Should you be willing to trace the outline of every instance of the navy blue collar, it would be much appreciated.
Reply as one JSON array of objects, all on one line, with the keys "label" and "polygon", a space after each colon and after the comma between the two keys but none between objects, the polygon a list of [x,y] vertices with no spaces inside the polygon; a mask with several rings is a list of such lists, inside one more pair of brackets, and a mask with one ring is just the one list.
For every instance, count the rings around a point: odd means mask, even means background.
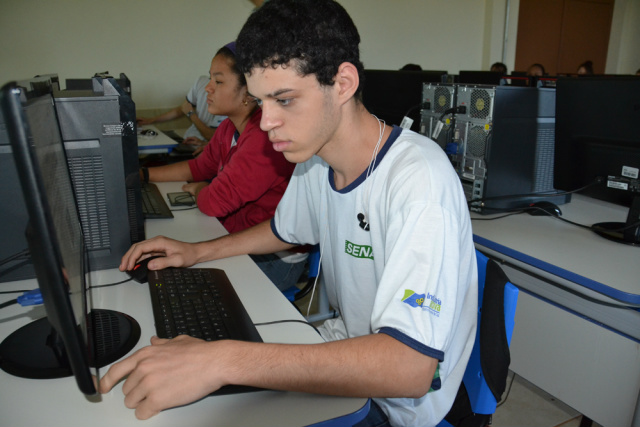
[{"label": "navy blue collar", "polygon": [[[389,149],[395,142],[402,131],[402,128],[394,125],[391,133],[386,141],[376,156],[374,168],[369,172],[371,173],[379,166]],[[367,177],[367,170],[364,170],[360,176],[350,184],[341,190],[336,190],[334,179],[334,171],[330,166],[328,173],[328,177],[331,188],[340,193],[347,193],[358,187],[361,183],[365,181]]]}]

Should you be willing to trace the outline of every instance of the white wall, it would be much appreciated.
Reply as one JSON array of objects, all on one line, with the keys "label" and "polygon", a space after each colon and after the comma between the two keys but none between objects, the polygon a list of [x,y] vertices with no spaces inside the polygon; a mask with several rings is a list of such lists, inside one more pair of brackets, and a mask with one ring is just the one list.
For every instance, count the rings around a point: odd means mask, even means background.
[{"label": "white wall", "polygon": [[614,7],[614,12],[605,72],[611,74],[634,74],[640,67],[640,0],[616,0]]},{"label": "white wall", "polygon": [[0,0],[0,85],[11,79],[24,79],[37,74],[58,73],[60,79],[89,77],[95,73],[107,70],[115,75],[124,72],[131,79],[133,95],[137,108],[160,107],[173,107],[181,102],[198,75],[208,74],[211,59],[218,48],[234,39],[254,6],[247,0]]},{"label": "white wall", "polygon": [[485,1],[468,0],[343,0],[340,2],[350,14],[359,30],[362,39],[361,54],[366,68],[396,69],[410,62],[417,63],[425,69],[439,70],[443,69],[453,73],[462,69],[477,68],[481,66],[485,8]]},{"label": "white wall", "polygon": [[[57,73],[61,79],[90,77],[96,72],[108,71],[115,75],[125,72],[132,82],[133,98],[138,109],[173,107],[179,104],[197,76],[207,73],[211,57],[219,47],[234,39],[254,6],[246,0],[0,0],[0,85],[10,80],[27,78],[38,74]],[[518,0],[340,0],[360,30],[362,59],[367,68],[396,69],[409,62],[419,63],[424,69],[442,69],[454,74],[463,69],[488,69],[491,63],[503,60],[504,24],[506,5],[510,3],[509,32],[508,43],[504,61],[512,70],[515,54],[515,48]],[[636,11],[635,16],[617,12],[615,56],[615,71],[634,63],[632,46],[638,46],[638,0],[617,0],[616,7],[621,3],[635,5],[625,8]]]}]

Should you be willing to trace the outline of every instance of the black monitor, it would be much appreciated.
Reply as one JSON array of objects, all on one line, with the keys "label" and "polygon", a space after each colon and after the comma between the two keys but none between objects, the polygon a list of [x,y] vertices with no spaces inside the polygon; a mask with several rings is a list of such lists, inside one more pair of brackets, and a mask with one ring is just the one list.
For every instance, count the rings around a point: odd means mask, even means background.
[{"label": "black monitor", "polygon": [[594,225],[593,229],[605,237],[625,243],[640,245],[640,131],[640,77],[630,76],[605,76],[607,77],[559,78],[556,83],[556,113],[554,186],[558,189],[572,191],[588,186],[581,192],[587,196],[622,205],[630,208],[626,223],[603,223]]},{"label": "black monitor", "polygon": [[12,375],[33,379],[56,378],[74,375],[80,390],[87,395],[96,394],[97,390],[92,373],[99,377],[97,369],[118,359],[131,350],[140,337],[140,329],[136,321],[127,315],[108,310],[91,310],[90,289],[90,277],[87,265],[87,254],[53,99],[51,94],[32,93],[9,82],[0,93],[0,103],[12,149],[29,218],[26,232],[29,249],[36,272],[37,281],[43,298],[47,316],[32,322],[15,331],[0,344],[0,368]]},{"label": "black monitor", "polygon": [[491,71],[482,71],[460,70],[458,77],[458,83],[465,84],[477,84],[496,85],[500,85],[501,78],[504,77],[502,73]]},{"label": "black monitor", "polygon": [[[4,201],[0,214],[0,235],[3,239],[3,243],[0,248],[0,282],[6,282],[34,278],[35,272],[30,258],[24,230],[27,223],[28,214],[23,199],[18,177],[4,120],[0,113],[0,183],[0,200]],[[48,94],[59,88],[59,80],[57,74],[46,74],[19,81],[17,85],[23,88],[33,96],[38,96]]]},{"label": "black monitor", "polygon": [[411,130],[418,131],[420,124],[420,111],[422,107],[422,96],[424,83],[447,83],[447,71],[417,71],[395,70],[373,70],[365,69],[362,93],[363,97],[363,103],[367,110],[389,125],[400,125],[405,115],[413,120]]}]

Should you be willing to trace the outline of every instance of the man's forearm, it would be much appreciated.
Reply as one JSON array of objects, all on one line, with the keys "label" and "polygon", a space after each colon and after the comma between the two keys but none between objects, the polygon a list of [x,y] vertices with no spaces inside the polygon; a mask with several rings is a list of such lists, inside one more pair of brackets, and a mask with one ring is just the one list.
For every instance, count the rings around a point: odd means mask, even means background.
[{"label": "man's forearm", "polygon": [[207,143],[211,140],[215,132],[215,129],[211,128],[198,117],[197,114],[193,114],[190,119],[191,121],[196,127]]},{"label": "man's forearm", "polygon": [[160,182],[191,181],[193,177],[187,161],[167,165],[154,167],[148,169],[150,182]]},{"label": "man's forearm", "polygon": [[400,397],[419,398],[428,392],[438,361],[424,355],[385,334],[374,334],[357,338],[315,345],[291,345],[236,342],[229,342],[227,351],[215,362],[222,364],[221,369],[227,374],[223,382],[283,390],[357,397]]},{"label": "man's forearm", "polygon": [[269,254],[289,249],[295,246],[284,242],[277,238],[270,228],[270,219],[247,229],[207,242],[197,243],[199,256],[200,259],[209,260],[225,258],[233,256],[249,254]]}]

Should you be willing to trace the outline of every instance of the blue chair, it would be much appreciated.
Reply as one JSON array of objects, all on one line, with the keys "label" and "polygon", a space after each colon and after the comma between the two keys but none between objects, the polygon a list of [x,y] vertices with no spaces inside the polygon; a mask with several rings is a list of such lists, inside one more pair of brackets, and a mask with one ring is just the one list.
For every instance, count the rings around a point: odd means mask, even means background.
[{"label": "blue chair", "polygon": [[513,330],[518,294],[518,289],[509,280],[498,264],[476,250],[478,269],[479,298],[478,309],[478,325],[475,342],[460,388],[451,409],[439,427],[478,427],[490,425],[493,414],[505,390],[510,360],[509,346]]},{"label": "blue chair", "polygon": [[315,244],[310,250],[307,262],[308,262],[308,270],[307,281],[304,287],[301,289],[294,285],[282,292],[288,300],[292,302],[297,301],[303,298],[312,290],[319,272],[320,264],[320,252],[319,245]]}]

